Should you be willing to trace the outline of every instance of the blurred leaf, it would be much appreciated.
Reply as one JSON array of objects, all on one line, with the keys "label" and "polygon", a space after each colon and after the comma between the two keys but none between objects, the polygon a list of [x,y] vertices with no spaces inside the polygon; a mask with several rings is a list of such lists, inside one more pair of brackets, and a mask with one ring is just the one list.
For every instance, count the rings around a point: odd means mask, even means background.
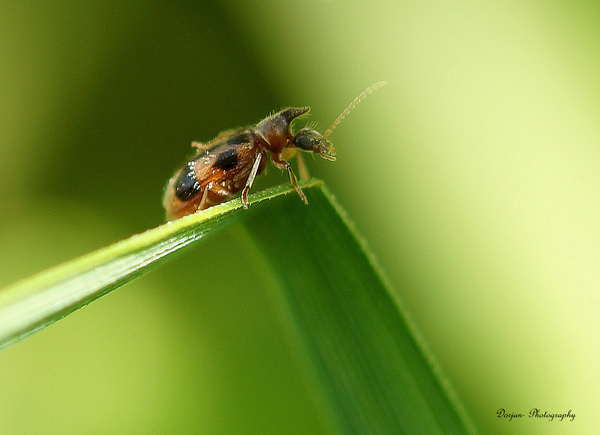
[{"label": "blurred leaf", "polygon": [[[467,424],[461,418],[448,390],[443,388],[439,376],[415,340],[414,330],[409,327],[396,300],[378,270],[363,241],[357,235],[345,214],[319,181],[312,180],[302,184],[310,202],[307,207],[294,195],[283,197],[294,190],[288,184],[251,195],[252,208],[237,214],[242,202],[237,199],[153,229],[49,270],[0,292],[0,349],[59,319],[116,288],[147,270],[159,260],[169,257],[228,221],[236,214],[243,219],[246,228],[268,260],[284,294],[290,314],[319,385],[326,405],[344,434],[468,433]],[[276,202],[262,200],[277,198]]]},{"label": "blurred leaf", "polygon": [[288,303],[290,314],[307,348],[323,389],[344,434],[459,434],[473,432],[464,413],[461,417],[449,395],[455,396],[441,386],[439,375],[433,372],[433,366],[415,340],[414,328],[409,327],[401,308],[368,251],[366,244],[358,235],[343,210],[324,188],[306,191],[310,206],[304,206],[294,197],[282,198],[277,207],[257,206],[265,211],[248,216],[246,228],[256,239],[270,263]]},{"label": "blurred leaf", "polygon": [[[99,298],[153,267],[160,260],[180,250],[225,223],[242,208],[239,198],[163,225],[50,269],[0,291],[0,350],[32,333],[62,318],[85,305]],[[291,192],[293,188],[285,185],[259,192],[249,197],[250,204]],[[309,188],[317,183],[313,181],[305,184]]]}]

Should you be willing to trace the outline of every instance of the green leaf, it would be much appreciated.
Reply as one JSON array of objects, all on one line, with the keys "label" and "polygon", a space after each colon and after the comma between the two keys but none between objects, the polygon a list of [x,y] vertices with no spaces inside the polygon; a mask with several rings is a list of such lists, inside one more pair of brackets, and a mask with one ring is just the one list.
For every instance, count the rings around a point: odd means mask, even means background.
[{"label": "green leaf", "polygon": [[[47,326],[115,289],[154,266],[160,260],[168,257],[201,238],[216,228],[228,222],[238,211],[242,211],[241,199],[236,199],[163,225],[50,269],[0,291],[0,350],[36,331]],[[291,186],[285,185],[259,192],[248,197],[251,204],[292,192]],[[310,181],[303,185],[308,187],[313,186],[319,182]]]},{"label": "green leaf", "polygon": [[4,347],[82,307],[142,273],[159,260],[169,257],[238,216],[271,266],[272,276],[279,284],[302,349],[307,351],[310,372],[314,374],[326,405],[343,434],[466,433],[474,432],[459,404],[420,343],[418,337],[367,248],[342,209],[319,181],[312,180],[302,184],[309,201],[308,207],[299,200],[289,185],[266,190],[250,197],[251,208],[247,211],[241,210],[241,201],[237,199],[153,229],[49,270],[0,292],[0,347]]},{"label": "green leaf", "polygon": [[268,209],[268,222],[264,221],[267,210],[248,216],[246,227],[263,249],[285,294],[291,315],[308,350],[318,376],[344,434],[458,434],[474,432],[465,415],[458,412],[460,405],[448,397],[455,395],[441,386],[439,373],[433,372],[432,357],[425,357],[423,343],[417,344],[413,327],[409,327],[399,301],[395,298],[368,249],[333,196],[323,188],[306,191],[310,206],[294,205],[294,197],[282,198],[282,204]]}]

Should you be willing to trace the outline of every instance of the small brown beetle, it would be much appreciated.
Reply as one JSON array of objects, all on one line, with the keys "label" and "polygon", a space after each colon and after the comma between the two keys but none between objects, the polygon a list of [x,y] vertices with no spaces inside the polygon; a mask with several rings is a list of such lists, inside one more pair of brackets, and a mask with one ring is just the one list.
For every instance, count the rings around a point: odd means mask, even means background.
[{"label": "small brown beetle", "polygon": [[220,203],[242,190],[242,203],[244,208],[248,207],[248,194],[256,176],[264,170],[269,154],[275,166],[288,171],[291,183],[304,203],[308,202],[298,183],[290,163],[281,154],[289,155],[298,149],[304,151],[311,151],[328,160],[335,160],[336,151],[327,138],[338,124],[362,99],[388,82],[382,81],[369,87],[357,97],[353,101],[323,134],[309,127],[304,127],[294,134],[291,129],[291,124],[294,119],[309,112],[310,107],[289,107],[267,117],[254,126],[245,127],[222,132],[214,139],[207,143],[192,142],[192,146],[198,150],[198,154],[194,157],[170,179],[165,192],[163,203],[166,210],[168,220],[173,220]]}]

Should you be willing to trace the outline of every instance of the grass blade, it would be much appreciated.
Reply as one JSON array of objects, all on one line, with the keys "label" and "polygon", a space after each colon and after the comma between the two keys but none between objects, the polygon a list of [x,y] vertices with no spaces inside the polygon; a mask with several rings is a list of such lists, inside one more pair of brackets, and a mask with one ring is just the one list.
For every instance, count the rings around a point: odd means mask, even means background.
[{"label": "grass blade", "polygon": [[[324,398],[344,434],[469,433],[473,430],[448,389],[443,387],[439,375],[432,368],[431,359],[426,357],[400,307],[359,237],[341,209],[319,181],[312,180],[302,184],[310,203],[307,207],[294,195],[282,196],[294,190],[288,185],[269,189],[250,196],[251,211],[238,214],[272,268],[273,276],[280,284],[287,302],[289,313],[306,349]],[[44,272],[0,291],[0,349],[54,322],[127,282],[220,226],[232,221],[242,205],[238,199],[147,231]],[[276,203],[262,201],[279,197]]]},{"label": "grass blade", "polygon": [[[62,318],[83,306],[97,299],[146,271],[158,261],[202,238],[205,234],[228,221],[241,208],[241,201],[236,199],[173,222],[162,225],[71,261],[47,270],[39,274],[0,291],[0,350],[32,333]],[[288,184],[251,195],[248,202],[253,203],[288,193],[293,190]],[[315,185],[315,181],[306,183],[307,188]]]},{"label": "grass blade", "polygon": [[368,254],[364,243],[349,224],[344,212],[324,189],[311,189],[307,194],[310,206],[304,206],[293,198],[282,198],[288,203],[269,209],[268,226],[264,220],[264,212],[248,216],[246,227],[261,245],[285,294],[291,316],[316,368],[316,372],[344,434],[401,434],[405,433],[460,434],[471,432],[449,397],[415,339],[395,299]]}]

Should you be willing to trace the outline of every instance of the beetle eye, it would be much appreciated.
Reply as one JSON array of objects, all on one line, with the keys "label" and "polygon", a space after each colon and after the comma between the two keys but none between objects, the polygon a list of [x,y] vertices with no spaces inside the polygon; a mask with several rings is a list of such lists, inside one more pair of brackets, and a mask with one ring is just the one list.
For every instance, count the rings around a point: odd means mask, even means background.
[{"label": "beetle eye", "polygon": [[308,128],[303,128],[297,132],[293,139],[294,146],[303,150],[316,153],[329,160],[335,160],[335,150],[329,141],[318,131]]},{"label": "beetle eye", "polygon": [[303,128],[296,133],[293,140],[294,146],[307,151],[312,151],[316,153],[320,153],[327,148],[327,142],[323,135],[317,131],[309,128]]},{"label": "beetle eye", "polygon": [[298,134],[294,139],[294,145],[299,148],[308,151],[312,151],[313,149],[313,142],[310,137],[307,136],[302,134]]}]

